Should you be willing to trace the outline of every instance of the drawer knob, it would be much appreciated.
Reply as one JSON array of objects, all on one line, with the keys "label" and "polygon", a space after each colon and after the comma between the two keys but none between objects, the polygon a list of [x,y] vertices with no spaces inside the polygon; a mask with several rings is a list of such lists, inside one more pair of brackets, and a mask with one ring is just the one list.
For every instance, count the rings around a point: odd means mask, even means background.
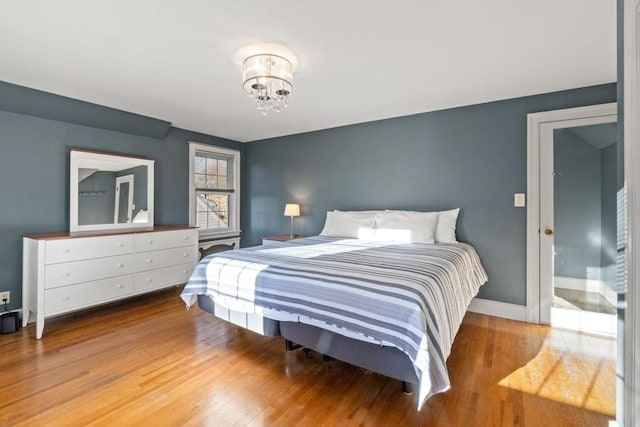
[{"label": "drawer knob", "polygon": [[189,238],[189,236],[184,236],[183,238],[184,240],[188,240]]},{"label": "drawer knob", "polygon": [[152,263],[153,261],[153,259],[146,259],[147,264],[148,263]]},{"label": "drawer knob", "polygon": [[121,263],[119,263],[117,264],[116,265],[117,268],[122,268],[123,266],[123,264]]},{"label": "drawer knob", "polygon": [[62,298],[63,301],[67,301],[71,298],[69,296],[65,296],[63,297]]},{"label": "drawer knob", "polygon": [[65,272],[64,274],[63,272],[63,277],[70,277],[71,274],[69,272]]},{"label": "drawer knob", "polygon": [[187,273],[187,271],[185,270],[183,270],[183,274],[186,275]]},{"label": "drawer knob", "polygon": [[70,249],[66,248],[61,251],[64,253],[70,253]]},{"label": "drawer knob", "polygon": [[150,239],[148,240],[147,241],[148,244],[152,244],[153,242],[154,241]]},{"label": "drawer knob", "polygon": [[124,287],[123,284],[118,284],[117,287],[118,289],[122,289]]},{"label": "drawer knob", "polygon": [[125,245],[123,243],[119,243],[118,242],[117,247],[122,247]]},{"label": "drawer knob", "polygon": [[189,255],[187,253],[183,253],[183,257],[187,257]]},{"label": "drawer knob", "polygon": [[146,278],[146,282],[150,282],[153,280],[150,278]]}]

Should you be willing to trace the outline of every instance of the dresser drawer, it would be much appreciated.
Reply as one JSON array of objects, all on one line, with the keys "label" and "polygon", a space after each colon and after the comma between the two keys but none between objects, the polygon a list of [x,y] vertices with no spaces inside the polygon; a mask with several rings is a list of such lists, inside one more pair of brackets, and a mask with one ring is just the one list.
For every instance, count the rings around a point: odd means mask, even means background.
[{"label": "dresser drawer", "polygon": [[184,264],[147,271],[134,274],[134,286],[135,292],[138,292],[155,289],[159,289],[166,286],[177,284],[185,283],[189,278],[194,269],[193,263],[187,263],[189,264]]},{"label": "dresser drawer", "polygon": [[45,251],[45,264],[50,264],[96,258],[128,254],[133,253],[133,235],[115,235],[113,236],[85,237],[81,238],[64,239],[47,241]]},{"label": "dresser drawer", "polygon": [[96,304],[125,296],[133,292],[133,275],[126,275],[124,276],[116,277],[45,290],[45,316],[63,313],[72,310],[82,308]]},{"label": "dresser drawer", "polygon": [[196,240],[196,229],[188,229],[184,230],[180,230],[159,232],[141,233],[134,236],[135,248],[136,252],[152,251],[191,245],[195,247]]},{"label": "dresser drawer", "polygon": [[45,268],[45,289],[49,289],[84,282],[133,273],[133,254],[110,257],[47,265]]},{"label": "dresser drawer", "polygon": [[196,255],[195,257],[195,247],[190,246],[185,247],[138,253],[136,253],[134,257],[135,269],[136,272],[144,271],[166,267],[180,264],[184,264],[188,262],[195,266]]}]

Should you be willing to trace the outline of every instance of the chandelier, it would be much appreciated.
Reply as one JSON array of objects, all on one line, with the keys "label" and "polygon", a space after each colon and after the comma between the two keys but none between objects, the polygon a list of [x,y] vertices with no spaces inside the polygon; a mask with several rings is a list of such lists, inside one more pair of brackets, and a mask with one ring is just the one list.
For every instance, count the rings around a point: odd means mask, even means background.
[{"label": "chandelier", "polygon": [[258,54],[247,57],[243,63],[243,85],[244,89],[251,97],[255,98],[258,111],[265,117],[269,111],[282,112],[288,105],[288,98],[292,90],[292,63],[287,59],[281,56],[272,54]]}]

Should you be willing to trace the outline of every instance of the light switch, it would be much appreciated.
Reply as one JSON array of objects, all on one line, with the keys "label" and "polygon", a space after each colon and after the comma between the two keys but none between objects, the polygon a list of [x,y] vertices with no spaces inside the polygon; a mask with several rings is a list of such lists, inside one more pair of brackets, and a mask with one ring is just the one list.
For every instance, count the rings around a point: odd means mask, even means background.
[{"label": "light switch", "polygon": [[525,193],[515,193],[514,196],[514,206],[517,207],[525,207],[526,203],[525,202]]}]

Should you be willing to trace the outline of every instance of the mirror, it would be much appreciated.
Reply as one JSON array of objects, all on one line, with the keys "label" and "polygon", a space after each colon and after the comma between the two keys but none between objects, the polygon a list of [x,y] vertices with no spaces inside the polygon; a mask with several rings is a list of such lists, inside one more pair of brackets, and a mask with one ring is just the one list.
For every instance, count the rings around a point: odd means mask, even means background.
[{"label": "mirror", "polygon": [[149,159],[80,150],[70,150],[70,232],[100,231],[129,229],[149,229],[153,227],[154,161]]}]

